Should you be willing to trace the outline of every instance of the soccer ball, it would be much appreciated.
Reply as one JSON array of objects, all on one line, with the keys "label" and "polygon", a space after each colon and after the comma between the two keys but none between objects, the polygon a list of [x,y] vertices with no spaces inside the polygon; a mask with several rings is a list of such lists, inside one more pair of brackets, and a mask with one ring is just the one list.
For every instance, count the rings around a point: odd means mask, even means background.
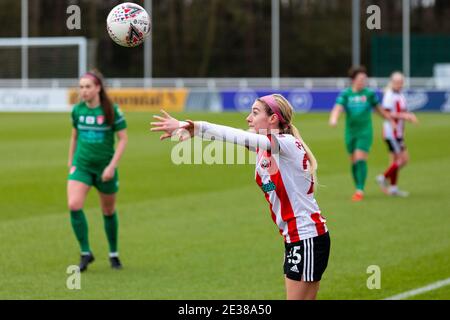
[{"label": "soccer ball", "polygon": [[110,12],[107,18],[107,28],[109,35],[113,41],[122,46],[127,47],[134,47],[139,45],[144,42],[145,38],[150,35],[151,25],[151,20],[149,15],[144,8],[134,3],[127,2],[116,6]]}]

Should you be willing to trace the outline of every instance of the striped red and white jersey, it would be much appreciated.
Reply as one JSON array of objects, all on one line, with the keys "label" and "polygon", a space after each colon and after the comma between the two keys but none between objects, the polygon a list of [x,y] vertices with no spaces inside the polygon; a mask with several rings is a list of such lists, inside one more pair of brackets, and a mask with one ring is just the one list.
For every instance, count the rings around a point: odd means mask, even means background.
[{"label": "striped red and white jersey", "polygon": [[[396,92],[389,88],[384,95],[382,103],[383,108],[389,111],[394,115],[403,112],[407,112],[406,97],[400,92]],[[390,121],[385,120],[383,124],[383,135],[384,139],[398,139],[404,137],[404,120],[397,119],[395,120],[396,126],[394,129]]]},{"label": "striped red and white jersey", "polygon": [[[290,134],[271,134],[267,136],[271,143],[271,152],[261,148],[257,148],[257,157],[255,173],[257,183],[264,193],[266,199],[269,203],[272,219],[276,224],[286,243],[292,243],[322,235],[327,232],[326,222],[314,197],[314,184],[313,177],[310,172],[307,155],[300,141]],[[279,152],[272,151],[279,150]]]}]

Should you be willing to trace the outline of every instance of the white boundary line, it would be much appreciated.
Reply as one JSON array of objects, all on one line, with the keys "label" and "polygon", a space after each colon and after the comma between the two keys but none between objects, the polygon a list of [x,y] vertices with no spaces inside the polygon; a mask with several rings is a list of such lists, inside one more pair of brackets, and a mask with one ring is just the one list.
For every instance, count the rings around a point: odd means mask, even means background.
[{"label": "white boundary line", "polygon": [[408,291],[401,293],[397,295],[386,298],[383,300],[399,300],[408,298],[417,295],[440,288],[445,286],[450,285],[450,278],[449,278],[435,282],[423,287]]}]

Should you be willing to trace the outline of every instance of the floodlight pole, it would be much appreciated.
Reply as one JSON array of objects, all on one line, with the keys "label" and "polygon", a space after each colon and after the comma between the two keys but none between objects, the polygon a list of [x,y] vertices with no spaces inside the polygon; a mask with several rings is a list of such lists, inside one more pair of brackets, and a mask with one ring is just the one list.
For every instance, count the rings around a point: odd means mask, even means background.
[{"label": "floodlight pole", "polygon": [[402,57],[403,67],[403,72],[405,79],[405,86],[409,88],[410,72],[410,0],[403,0],[402,7],[402,43],[402,51],[403,59]]},{"label": "floodlight pole", "polygon": [[[149,38],[144,42],[144,77],[145,79],[149,79],[149,81],[151,81],[152,75],[152,60],[153,56],[152,51],[152,40],[153,36],[154,35],[150,34]],[[154,33],[153,32],[153,25],[154,27],[153,20],[154,16],[152,12],[152,0],[145,0],[145,2],[144,6],[146,10],[150,16],[151,22],[151,33]]]},{"label": "floodlight pole", "polygon": [[[28,46],[24,44],[21,47],[21,70],[22,86],[27,88],[29,75],[28,72]],[[21,35],[22,39],[28,38],[28,0],[21,0]]]},{"label": "floodlight pole", "polygon": [[272,41],[271,52],[271,67],[272,87],[279,87],[280,69],[280,8],[279,4],[280,0],[272,0],[271,13],[271,32],[272,36],[271,37]]},{"label": "floodlight pole", "polygon": [[352,3],[352,66],[356,66],[360,65],[361,61],[360,60],[360,0],[353,0]]}]

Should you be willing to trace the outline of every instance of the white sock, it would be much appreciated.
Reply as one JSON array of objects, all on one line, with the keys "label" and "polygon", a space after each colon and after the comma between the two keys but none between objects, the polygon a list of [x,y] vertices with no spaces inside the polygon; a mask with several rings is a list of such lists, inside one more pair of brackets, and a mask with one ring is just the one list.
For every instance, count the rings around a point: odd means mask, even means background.
[{"label": "white sock", "polygon": [[119,256],[118,252],[110,252],[109,255],[110,258],[117,257]]}]

